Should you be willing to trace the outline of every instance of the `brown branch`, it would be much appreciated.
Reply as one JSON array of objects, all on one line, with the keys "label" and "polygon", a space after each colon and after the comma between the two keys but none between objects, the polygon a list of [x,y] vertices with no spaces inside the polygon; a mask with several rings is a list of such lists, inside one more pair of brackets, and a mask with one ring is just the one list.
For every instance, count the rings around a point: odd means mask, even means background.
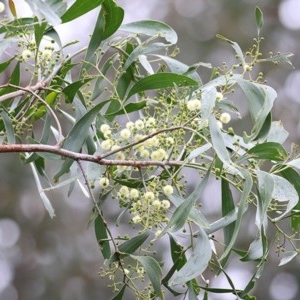
[{"label": "brown branch", "polygon": [[169,166],[182,166],[185,162],[177,161],[152,161],[130,160],[113,160],[105,159],[100,155],[94,155],[79,153],[65,149],[55,146],[40,144],[10,144],[8,145],[0,145],[0,153],[29,153],[42,152],[55,154],[64,157],[73,159],[75,161],[87,161],[97,163],[97,164],[110,166],[115,165],[136,167],[138,168],[150,166],[158,166],[162,167]]}]

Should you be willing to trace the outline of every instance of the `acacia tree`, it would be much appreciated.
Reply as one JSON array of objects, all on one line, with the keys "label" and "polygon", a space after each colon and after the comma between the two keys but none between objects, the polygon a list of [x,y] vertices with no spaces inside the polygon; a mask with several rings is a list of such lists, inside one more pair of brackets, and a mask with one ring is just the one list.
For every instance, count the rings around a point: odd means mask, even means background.
[{"label": "acacia tree", "polygon": [[[295,152],[288,153],[282,145],[288,135],[280,122],[272,120],[272,110],[276,95],[275,89],[266,85],[258,64],[266,62],[289,62],[290,53],[264,57],[260,50],[263,17],[260,8],[255,8],[255,18],[258,34],[252,47],[244,53],[237,43],[222,36],[217,36],[234,48],[236,61],[233,65],[217,67],[204,63],[189,66],[175,59],[177,36],[173,29],[161,22],[148,20],[122,25],[124,11],[112,0],[77,0],[69,9],[63,0],[26,0],[32,9],[34,17],[19,19],[13,0],[8,0],[9,8],[13,18],[2,17],[0,31],[2,38],[0,48],[3,53],[11,53],[8,49],[15,49],[13,55],[1,61],[0,72],[11,70],[8,81],[0,87],[0,126],[1,138],[0,153],[19,153],[25,164],[30,164],[41,198],[51,218],[56,215],[47,194],[48,190],[68,184],[70,197],[76,182],[93,203],[91,215],[100,252],[105,260],[99,276],[110,278],[115,295],[113,299],[122,299],[126,290],[130,290],[136,299],[164,299],[167,290],[175,296],[188,295],[188,299],[208,298],[208,293],[232,293],[239,299],[255,299],[250,293],[261,274],[271,251],[271,241],[284,239],[288,250],[282,245],[277,249],[281,256],[280,266],[297,257],[298,251],[300,177],[297,171],[300,166],[300,160]],[[89,45],[67,56],[63,50],[70,45],[62,45],[55,25],[72,21],[97,7],[101,7]],[[232,254],[238,255],[241,262],[253,261],[257,264],[249,283],[241,290],[235,288],[235,284],[226,271],[226,264]],[[221,199],[220,217],[210,223],[207,219],[207,212],[201,208],[202,196],[210,177],[220,181]],[[257,236],[247,249],[235,249],[244,214],[251,209],[257,210],[253,220],[257,228]],[[231,117],[242,118],[234,102],[236,89],[240,94],[238,101],[246,103],[253,124],[249,132],[241,132],[231,126]],[[206,279],[206,269],[224,274],[231,288],[216,288]],[[102,206],[108,198],[111,204],[119,207],[119,217],[115,220],[108,220]],[[163,264],[163,258],[153,251],[161,243],[168,244],[169,264]],[[190,170],[199,177],[192,192],[188,192],[185,174]],[[208,82],[202,82],[198,68],[211,68],[211,76]],[[61,160],[61,165],[54,175],[48,167],[52,160]],[[124,234],[118,225],[126,221],[132,228],[130,236]],[[290,231],[282,228],[282,219],[290,219]],[[268,229],[272,225],[277,233],[270,236]],[[41,185],[46,181],[50,187]],[[5,10],[1,2],[0,9]]]}]

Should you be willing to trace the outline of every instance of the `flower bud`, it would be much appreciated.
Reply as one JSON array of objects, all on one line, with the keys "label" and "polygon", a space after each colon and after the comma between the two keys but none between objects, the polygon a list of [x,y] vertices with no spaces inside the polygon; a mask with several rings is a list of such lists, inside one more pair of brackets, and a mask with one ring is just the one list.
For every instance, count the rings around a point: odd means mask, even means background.
[{"label": "flower bud", "polygon": [[108,186],[109,186],[109,179],[106,177],[101,177],[99,181],[100,187],[105,188]]},{"label": "flower bud", "polygon": [[163,191],[165,195],[171,195],[173,192],[174,191],[172,186],[171,185],[167,185],[163,187]]},{"label": "flower bud", "polygon": [[32,56],[32,52],[29,50],[27,49],[22,52],[22,57],[23,61],[27,62]]},{"label": "flower bud", "polygon": [[193,100],[189,100],[187,103],[187,109],[191,111],[195,111],[200,110],[201,106],[201,104],[200,100],[196,99],[191,99]]},{"label": "flower bud", "polygon": [[221,114],[219,119],[222,123],[226,124],[230,122],[231,118],[231,115],[230,114],[225,112],[226,113],[223,113]]},{"label": "flower bud", "polygon": [[3,2],[0,2],[0,13],[1,13],[5,10],[5,6]]}]

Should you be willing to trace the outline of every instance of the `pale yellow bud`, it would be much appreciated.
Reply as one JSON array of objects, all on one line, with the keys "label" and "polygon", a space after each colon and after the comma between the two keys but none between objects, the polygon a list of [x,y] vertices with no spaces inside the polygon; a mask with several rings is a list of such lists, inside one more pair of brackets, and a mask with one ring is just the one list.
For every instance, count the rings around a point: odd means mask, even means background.
[{"label": "pale yellow bud", "polygon": [[196,99],[191,99],[193,100],[189,100],[187,103],[187,109],[191,111],[196,111],[201,109],[201,104],[200,100]]},{"label": "pale yellow bud", "polygon": [[1,13],[5,10],[5,6],[3,2],[0,2],[0,13]]},{"label": "pale yellow bud", "polygon": [[172,186],[171,185],[167,185],[163,187],[163,191],[165,195],[169,195],[173,194],[173,190],[174,191]]},{"label": "pale yellow bud", "polygon": [[226,113],[223,113],[221,114],[219,119],[222,123],[226,124],[230,122],[231,118],[231,115],[230,114],[225,112]]}]

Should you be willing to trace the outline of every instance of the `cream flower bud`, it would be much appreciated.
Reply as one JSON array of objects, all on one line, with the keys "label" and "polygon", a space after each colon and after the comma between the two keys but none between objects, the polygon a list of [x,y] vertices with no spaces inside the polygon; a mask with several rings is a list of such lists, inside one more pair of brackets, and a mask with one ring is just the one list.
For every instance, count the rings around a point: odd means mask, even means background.
[{"label": "cream flower bud", "polygon": [[173,140],[175,139],[171,137],[167,137],[166,140],[167,145],[173,145],[175,141]]},{"label": "cream flower bud", "polygon": [[146,122],[146,127],[153,127],[156,123],[156,122],[155,118],[151,117],[149,117]]},{"label": "cream flower bud", "polygon": [[225,112],[226,113],[223,113],[221,114],[219,119],[222,123],[226,124],[230,122],[231,118],[231,115],[230,114]]},{"label": "cream flower bud", "polygon": [[155,232],[155,237],[157,237],[162,233],[162,229],[161,231],[160,229]]},{"label": "cream flower bud", "polygon": [[217,101],[221,101],[225,98],[224,97],[223,93],[219,92],[217,92],[216,95],[216,99]]},{"label": "cream flower bud", "polygon": [[124,274],[127,275],[131,272],[127,269],[125,268],[124,268]]},{"label": "cream flower bud", "polygon": [[48,61],[51,60],[52,54],[53,54],[51,50],[47,49],[46,49],[42,51],[41,54],[42,58],[44,61]]},{"label": "cream flower bud", "polygon": [[153,207],[159,208],[161,206],[161,202],[157,199],[152,202],[152,206],[155,206]]},{"label": "cream flower bud", "polygon": [[130,196],[129,195],[129,190],[127,186],[122,186],[119,191],[120,194],[126,197]]},{"label": "cream flower bud", "polygon": [[0,13],[1,13],[5,10],[5,6],[3,2],[0,2]]},{"label": "cream flower bud", "polygon": [[169,195],[173,194],[174,189],[173,188],[171,185],[167,185],[163,187],[163,191],[165,195]]},{"label": "cream flower bud", "polygon": [[151,159],[154,160],[162,160],[166,158],[166,154],[167,155],[165,150],[161,148],[162,149],[159,149],[155,151],[154,150],[151,154]]},{"label": "cream flower bud", "polygon": [[99,183],[102,188],[107,188],[105,187],[109,186],[109,179],[106,177],[101,177],[99,181]]},{"label": "cream flower bud", "polygon": [[169,200],[162,200],[161,205],[164,209],[168,209],[171,205]]},{"label": "cream flower bud", "polygon": [[248,72],[252,70],[252,66],[248,64],[245,64],[243,67],[245,72]]},{"label": "cream flower bud", "polygon": [[103,133],[108,132],[106,131],[110,130],[110,126],[107,124],[102,124],[100,127],[100,131]]},{"label": "cream flower bud", "polygon": [[153,192],[147,192],[144,194],[144,198],[147,200],[154,200],[155,196]]},{"label": "cream flower bud", "polygon": [[139,191],[138,190],[133,188],[133,189],[130,190],[130,198],[135,199],[139,197]]},{"label": "cream flower bud", "polygon": [[22,55],[21,53],[23,61],[27,62],[32,56],[32,52],[30,50],[26,49],[24,51],[23,49]]},{"label": "cream flower bud", "polygon": [[222,122],[218,120],[217,123],[218,126],[221,130],[223,127],[223,126]]},{"label": "cream flower bud", "polygon": [[104,150],[110,150],[113,145],[113,144],[112,140],[108,139],[101,142],[101,148]]},{"label": "cream flower bud", "polygon": [[196,99],[191,99],[193,100],[189,100],[187,103],[187,109],[191,111],[195,111],[200,110],[201,106],[201,104],[200,100]]},{"label": "cream flower bud", "polygon": [[140,153],[140,157],[143,158],[148,158],[150,155],[149,151],[147,149],[143,149]]},{"label": "cream flower bud", "polygon": [[143,121],[139,119],[139,121],[138,119],[135,123],[135,128],[138,130],[142,130],[144,127],[144,122]]},{"label": "cream flower bud", "polygon": [[124,139],[128,139],[131,135],[131,131],[129,129],[125,128],[126,129],[122,129],[120,133],[120,136]]},{"label": "cream flower bud", "polygon": [[142,220],[140,216],[137,215],[132,218],[132,222],[136,224],[141,222],[141,220]]},{"label": "cream flower bud", "polygon": [[130,130],[134,129],[134,123],[130,121],[126,123],[126,128]]}]

